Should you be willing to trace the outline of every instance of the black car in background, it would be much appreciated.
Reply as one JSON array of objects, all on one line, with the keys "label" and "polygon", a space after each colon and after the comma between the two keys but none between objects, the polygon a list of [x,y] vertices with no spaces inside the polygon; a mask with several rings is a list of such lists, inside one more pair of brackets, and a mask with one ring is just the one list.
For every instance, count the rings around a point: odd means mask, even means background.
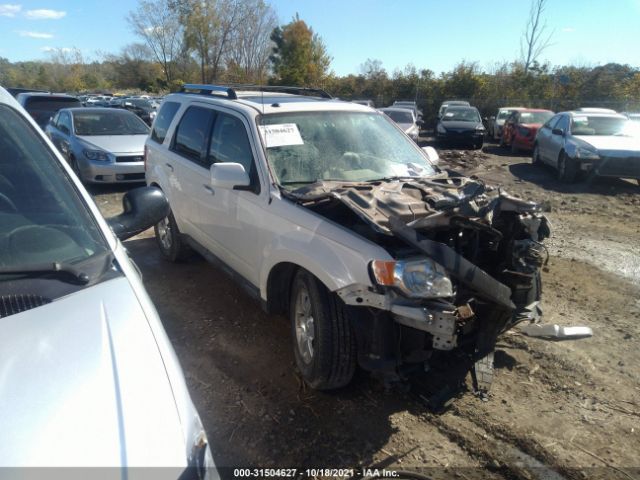
[{"label": "black car in background", "polygon": [[463,144],[468,145],[475,149],[482,148],[485,130],[479,111],[475,107],[467,106],[452,106],[447,108],[439,119],[436,128],[436,138],[439,142],[448,143]]},{"label": "black car in background", "polygon": [[65,108],[83,107],[81,101],[77,98],[73,96],[63,94],[59,94],[32,92],[24,92],[16,94],[16,99],[25,109],[43,130],[48,123],[60,109]]},{"label": "black car in background", "polygon": [[109,104],[110,107],[126,109],[138,115],[147,125],[151,125],[156,114],[156,109],[152,103],[148,100],[143,98],[123,98]]}]

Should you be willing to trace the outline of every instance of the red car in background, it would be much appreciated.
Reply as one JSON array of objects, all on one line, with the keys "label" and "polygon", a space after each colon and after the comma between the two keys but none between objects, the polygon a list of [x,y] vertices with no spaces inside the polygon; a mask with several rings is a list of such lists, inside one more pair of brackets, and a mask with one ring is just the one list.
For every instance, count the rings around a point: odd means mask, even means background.
[{"label": "red car in background", "polygon": [[554,115],[553,111],[541,109],[526,109],[515,111],[506,119],[503,129],[500,146],[505,147],[510,146],[513,153],[516,153],[521,150],[533,151],[533,145],[538,129]]}]

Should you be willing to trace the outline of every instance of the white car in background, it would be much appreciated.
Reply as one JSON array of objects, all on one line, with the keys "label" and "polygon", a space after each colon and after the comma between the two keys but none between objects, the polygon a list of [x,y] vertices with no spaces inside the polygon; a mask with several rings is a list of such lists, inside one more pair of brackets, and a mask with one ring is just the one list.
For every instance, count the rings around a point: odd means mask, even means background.
[{"label": "white car in background", "polygon": [[517,111],[524,110],[524,107],[502,107],[497,112],[496,116],[490,116],[487,122],[487,127],[488,137],[494,140],[499,140],[502,134],[502,130],[507,119],[512,113]]},{"label": "white car in background", "polygon": [[378,109],[378,110],[386,115],[398,125],[413,141],[418,142],[420,125],[422,124],[422,121],[417,119],[413,110],[399,107],[389,107]]},{"label": "white car in background", "polygon": [[[217,476],[203,426],[190,397],[177,357],[137,270],[120,241],[144,230],[169,213],[167,201],[160,189],[145,187],[129,191],[123,198],[124,213],[105,221],[76,175],[35,122],[5,90],[0,88],[0,251],[0,424],[3,432],[0,442],[0,467],[113,467],[112,473],[60,471],[64,478],[114,476],[127,479],[129,467],[167,467],[157,472],[161,477],[199,479]],[[51,475],[22,468],[2,468],[2,478],[32,478]]]}]

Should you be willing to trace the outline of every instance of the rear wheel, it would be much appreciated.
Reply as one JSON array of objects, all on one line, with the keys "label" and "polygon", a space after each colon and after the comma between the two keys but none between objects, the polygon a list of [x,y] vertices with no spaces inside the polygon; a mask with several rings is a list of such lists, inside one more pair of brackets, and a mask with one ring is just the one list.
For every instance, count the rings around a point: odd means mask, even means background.
[{"label": "rear wheel", "polygon": [[316,389],[323,390],[335,389],[347,385],[354,375],[356,364],[356,344],[348,307],[336,295],[331,293],[315,277],[305,270],[300,270],[296,275],[293,282],[290,299],[290,317],[296,364],[307,384]]},{"label": "rear wheel", "polygon": [[172,212],[168,213],[170,214],[154,226],[155,235],[157,244],[161,253],[164,258],[172,262],[176,262],[185,260],[190,256],[191,252],[190,248],[184,242],[179,231],[178,227]]},{"label": "rear wheel", "polygon": [[577,169],[575,162],[563,152],[561,153],[558,161],[557,172],[558,179],[566,183],[570,183],[574,182],[576,177]]}]

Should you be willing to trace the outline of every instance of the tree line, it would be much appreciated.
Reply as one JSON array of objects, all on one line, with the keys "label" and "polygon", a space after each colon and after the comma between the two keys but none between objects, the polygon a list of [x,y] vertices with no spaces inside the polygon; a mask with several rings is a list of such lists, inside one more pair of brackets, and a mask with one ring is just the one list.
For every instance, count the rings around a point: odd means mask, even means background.
[{"label": "tree line", "polygon": [[533,0],[529,22],[523,36],[523,51],[520,60],[484,68],[473,62],[460,62],[451,71],[438,74],[427,68],[418,69],[413,64],[389,73],[378,59],[367,59],[355,74],[340,76],[331,71],[331,58],[320,36],[297,15],[288,24],[278,25],[276,11],[263,0],[138,0],[137,7],[125,18],[138,40],[116,53],[98,53],[97,59],[87,60],[78,49],[55,49],[46,61],[10,62],[0,56],[0,84],[56,91],[76,92],[93,91],[130,91],[163,92],[174,91],[184,83],[242,83],[311,86],[323,88],[335,96],[346,99],[371,99],[379,106],[387,106],[395,100],[416,100],[429,122],[443,99],[467,99],[486,115],[503,105],[520,105],[550,109],[557,111],[583,106],[607,107],[622,110],[640,110],[640,69],[629,65],[609,64],[601,66],[552,66],[537,60],[541,52],[550,45],[541,16],[546,0]]}]

